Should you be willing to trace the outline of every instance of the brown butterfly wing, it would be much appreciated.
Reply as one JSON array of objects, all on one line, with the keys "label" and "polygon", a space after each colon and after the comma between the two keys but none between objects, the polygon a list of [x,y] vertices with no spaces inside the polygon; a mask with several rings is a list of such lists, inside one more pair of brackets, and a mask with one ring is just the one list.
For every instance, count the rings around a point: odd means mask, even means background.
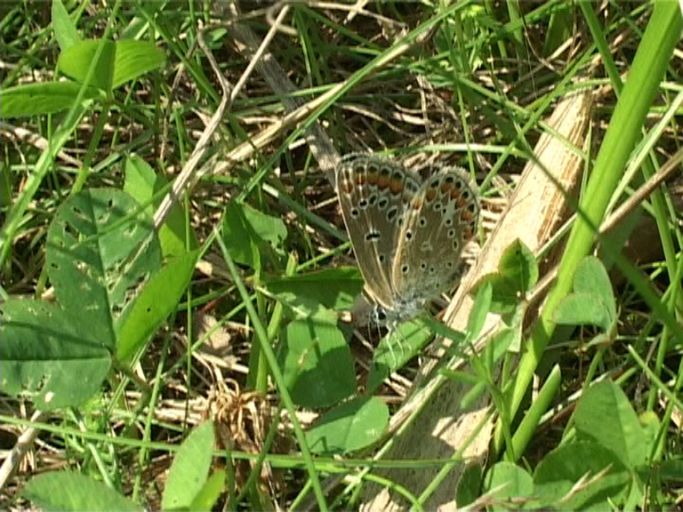
[{"label": "brown butterfly wing", "polygon": [[391,308],[395,297],[395,291],[392,286],[391,271],[396,252],[396,244],[405,211],[419,189],[419,182],[408,171],[397,165],[381,158],[372,155],[352,154],[344,157],[337,166],[336,175],[338,196],[343,216],[359,267],[365,281],[366,294],[376,303],[386,308]]},{"label": "brown butterfly wing", "polygon": [[478,197],[464,170],[452,167],[447,167],[440,170],[422,184],[407,210],[404,222],[397,241],[397,254],[393,262],[391,279],[392,287],[398,295],[407,299],[415,298],[428,300],[453,287],[459,279],[463,268],[461,256],[465,244],[472,239],[475,233],[479,212]]}]

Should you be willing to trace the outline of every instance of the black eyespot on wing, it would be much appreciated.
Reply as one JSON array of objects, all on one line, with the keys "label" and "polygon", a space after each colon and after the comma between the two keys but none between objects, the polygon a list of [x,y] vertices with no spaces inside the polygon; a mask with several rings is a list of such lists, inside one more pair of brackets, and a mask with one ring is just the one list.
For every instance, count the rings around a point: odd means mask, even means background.
[{"label": "black eyespot on wing", "polygon": [[409,265],[407,264],[403,264],[401,268],[401,271],[404,275],[408,273],[409,271]]},{"label": "black eyespot on wing", "polygon": [[405,237],[406,240],[411,240],[413,236],[413,234],[411,230],[406,230]]},{"label": "black eyespot on wing", "polygon": [[388,198],[384,197],[383,197],[377,201],[377,207],[381,210],[382,210],[387,207],[387,206],[389,202]]},{"label": "black eyespot on wing", "polygon": [[381,264],[385,263],[386,259],[386,258],[385,254],[381,253],[378,255],[378,259]]},{"label": "black eyespot on wing", "polygon": [[369,242],[376,242],[380,240],[381,236],[379,232],[377,231],[370,231],[365,234],[365,240]]},{"label": "black eyespot on wing", "polygon": [[421,270],[423,271],[427,269],[427,264],[425,262],[421,262],[420,267]]},{"label": "black eyespot on wing", "polygon": [[391,222],[394,220],[398,213],[398,207],[394,206],[388,210],[387,211],[386,217],[389,222]]},{"label": "black eyespot on wing", "polygon": [[437,201],[438,202],[435,202],[433,206],[433,210],[437,212],[441,210],[442,210],[443,206],[442,203]]},{"label": "black eyespot on wing", "polygon": [[375,194],[373,194],[368,197],[368,201],[367,202],[369,206],[373,206],[377,201],[377,195]]},{"label": "black eyespot on wing", "polygon": [[359,216],[360,212],[358,209],[358,208],[353,207],[350,211],[350,213],[352,218],[356,218]]},{"label": "black eyespot on wing", "polygon": [[425,218],[424,217],[420,217],[419,222],[419,226],[421,227],[425,227],[427,224],[427,222]]},{"label": "black eyespot on wing", "polygon": [[358,202],[359,207],[362,209],[363,209],[367,208],[368,204],[368,200],[364,198]]},{"label": "black eyespot on wing", "polygon": [[387,319],[387,315],[384,309],[385,308],[378,307],[376,310],[376,317],[379,322],[385,322]]},{"label": "black eyespot on wing", "polygon": [[453,228],[449,230],[447,234],[449,238],[453,238],[455,236],[456,232],[457,231]]}]

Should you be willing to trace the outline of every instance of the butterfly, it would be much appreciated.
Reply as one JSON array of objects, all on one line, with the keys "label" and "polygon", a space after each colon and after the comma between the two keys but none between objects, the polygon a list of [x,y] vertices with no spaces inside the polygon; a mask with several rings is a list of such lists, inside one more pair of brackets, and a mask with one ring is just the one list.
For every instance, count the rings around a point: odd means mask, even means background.
[{"label": "butterfly", "polygon": [[360,270],[365,282],[364,294],[374,304],[370,319],[379,325],[395,326],[420,314],[428,302],[454,286],[463,273],[462,254],[464,246],[474,237],[479,213],[478,197],[464,170],[454,167],[441,167],[424,181],[416,174],[389,160],[368,154],[353,153],[342,157],[336,168],[336,188],[344,220]]}]

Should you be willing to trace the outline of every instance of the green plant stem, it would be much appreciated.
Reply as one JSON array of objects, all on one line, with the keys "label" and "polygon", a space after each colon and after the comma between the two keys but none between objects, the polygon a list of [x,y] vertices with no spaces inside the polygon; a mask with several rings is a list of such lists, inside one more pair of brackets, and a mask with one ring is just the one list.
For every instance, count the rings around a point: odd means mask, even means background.
[{"label": "green plant stem", "polygon": [[[615,110],[596,160],[595,166],[579,205],[579,216],[570,234],[566,250],[561,261],[556,282],[548,297],[540,319],[532,327],[530,342],[525,345],[517,376],[510,394],[510,412],[514,416],[521,403],[555,327],[552,316],[556,307],[571,289],[574,273],[580,261],[589,253],[594,241],[594,234],[604,215],[611,196],[640,134],[645,117],[653,101],[681,32],[681,15],[678,4],[673,2],[660,1],[655,4],[654,10],[635,56],[629,76]],[[497,444],[500,449],[501,440],[497,439]]]},{"label": "green plant stem", "polygon": [[[654,190],[651,200],[664,253],[666,263],[672,285],[675,289],[673,295],[673,300],[668,303],[671,311],[674,307],[678,296],[676,292],[680,287],[681,277],[680,272],[681,266],[676,264],[675,250],[669,226],[664,196],[660,190]],[[591,2],[583,1],[579,4],[594,41],[601,55],[605,69],[618,98],[623,88],[623,84],[602,29],[594,10]],[[664,359],[668,349],[668,339],[670,334],[666,328],[660,337],[657,353],[655,367],[655,374],[660,375]],[[644,159],[642,163],[642,170],[645,180],[649,179],[655,172],[656,155],[650,150],[650,159]],[[648,401],[648,409],[652,409],[656,399],[656,388],[652,387],[649,392]],[[679,236],[679,247],[681,241]]]},{"label": "green plant stem", "polygon": [[560,387],[561,381],[561,371],[558,365],[555,365],[540,390],[537,397],[534,401],[512,437],[512,445],[511,449],[506,451],[506,458],[509,460],[517,460],[532,438],[536,428],[543,414],[550,406]]},{"label": "green plant stem", "polygon": [[[267,331],[269,343],[273,343],[280,330],[282,322],[284,310],[284,306],[280,301],[276,301],[273,310]],[[259,369],[256,382],[255,390],[264,393],[267,391],[267,362],[261,351],[261,358],[259,364]],[[289,277],[295,274],[297,263],[296,257],[290,253],[285,271],[285,275]]]},{"label": "green plant stem", "polygon": [[249,489],[255,488],[256,479],[261,477],[261,469],[264,463],[277,434],[280,421],[280,409],[278,408],[271,424],[267,435],[260,452],[258,458],[253,465],[248,478],[244,485],[242,490],[234,501],[234,505],[241,503]]},{"label": "green plant stem", "polygon": [[103,105],[92,135],[80,170],[72,187],[70,196],[81,191],[92,169],[91,164],[96,151],[101,141],[102,135],[107,122],[111,104],[109,97]]},{"label": "green plant stem", "polygon": [[665,413],[662,419],[662,426],[656,443],[654,449],[653,460],[660,459],[664,448],[664,440],[674,406],[680,410],[683,410],[683,401],[681,398],[680,391],[683,386],[683,360],[679,364],[679,368],[677,377],[672,390],[669,389],[648,366],[633,348],[629,345],[628,349],[629,353],[658,390],[659,390],[667,397],[668,401]]},{"label": "green plant stem", "polygon": [[309,475],[318,506],[324,511],[328,510],[327,505],[311,453],[307,445],[303,430],[296,414],[295,406],[287,389],[283,375],[277,363],[277,359],[268,339],[267,333],[252,303],[248,292],[242,280],[238,270],[227,249],[221,237],[217,236],[216,238],[230,273],[238,290],[253,324],[254,332],[269,365],[271,374],[280,392],[282,401],[289,415],[295,435],[299,444],[302,456]]},{"label": "green plant stem", "polygon": [[[164,346],[161,352],[161,358],[157,366],[154,384],[150,395],[147,390],[144,396],[145,400],[141,404],[147,404],[147,398],[150,404],[156,404],[164,381],[162,380],[163,370],[166,365],[166,361],[171,341],[171,337],[167,336],[164,343]],[[152,439],[152,435],[151,431],[156,407],[150,406],[145,421],[144,435],[143,439],[148,442]],[[142,471],[138,471],[134,482],[133,493],[133,498],[137,503],[142,487]],[[147,463],[150,449],[144,444],[140,449],[138,456],[139,468],[145,468]],[[136,375],[129,371],[127,375]]]},{"label": "green plant stem", "polygon": [[603,29],[595,13],[592,2],[581,0],[579,5],[596,47],[600,54],[606,72],[617,97],[619,97],[623,88],[623,83],[620,76],[612,55],[609,45],[605,38]]}]

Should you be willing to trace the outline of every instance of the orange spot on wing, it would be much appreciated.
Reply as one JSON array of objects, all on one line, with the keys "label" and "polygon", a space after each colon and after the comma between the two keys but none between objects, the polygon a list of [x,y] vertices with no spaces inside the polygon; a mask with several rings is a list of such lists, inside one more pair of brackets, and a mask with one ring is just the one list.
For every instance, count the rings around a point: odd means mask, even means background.
[{"label": "orange spot on wing", "polygon": [[430,188],[426,191],[426,192],[425,196],[427,201],[430,202],[431,202],[435,199],[436,195],[436,191],[434,189]]},{"label": "orange spot on wing", "polygon": [[368,184],[372,185],[376,185],[377,184],[379,180],[379,176],[377,171],[373,169],[368,172],[367,176],[367,180]]},{"label": "orange spot on wing", "polygon": [[403,190],[404,186],[403,181],[399,178],[392,178],[389,184],[390,191],[394,194],[397,194]]}]

